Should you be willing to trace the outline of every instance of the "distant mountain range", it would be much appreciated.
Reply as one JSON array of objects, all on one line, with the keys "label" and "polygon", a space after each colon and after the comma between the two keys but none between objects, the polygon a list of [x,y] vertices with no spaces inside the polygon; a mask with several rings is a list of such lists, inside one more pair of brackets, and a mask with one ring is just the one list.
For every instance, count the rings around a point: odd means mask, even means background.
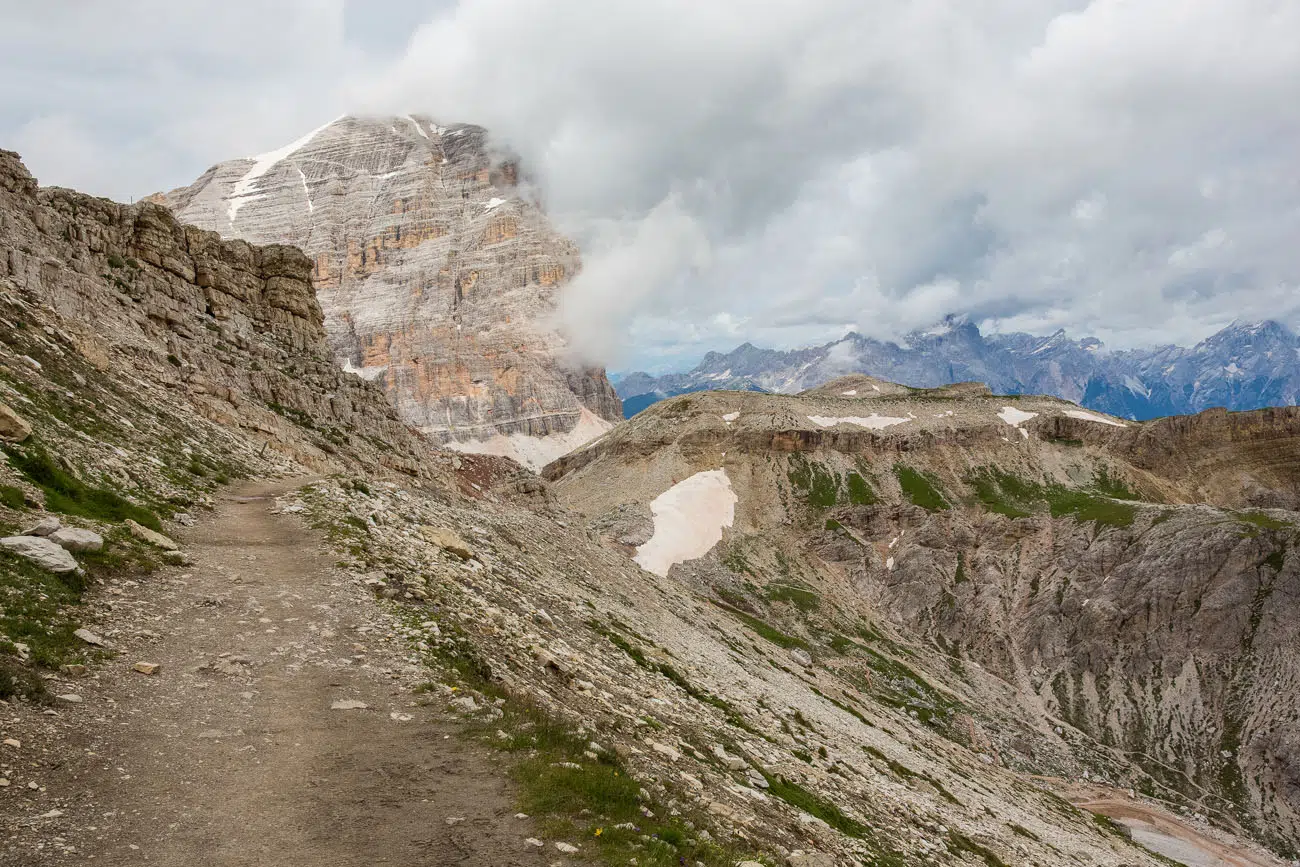
[{"label": "distant mountain range", "polygon": [[908,334],[902,342],[883,342],[854,333],[822,346],[788,351],[766,350],[746,343],[727,353],[709,352],[694,370],[655,377],[639,372],[622,375],[615,384],[628,418],[663,398],[694,391],[717,389],[796,393],[849,373],[863,373],[917,387],[933,387],[972,379],[987,383],[995,393],[1052,394],[1116,416],[1139,420],[1196,412],[1219,405],[1235,411],[1297,403],[1300,393],[1300,338],[1287,327],[1271,320],[1253,324],[1234,323],[1192,347],[1172,346],[1109,352],[1097,338],[1070,339],[1063,330],[1046,337],[1017,333],[984,335],[975,324],[950,317],[935,329]]}]

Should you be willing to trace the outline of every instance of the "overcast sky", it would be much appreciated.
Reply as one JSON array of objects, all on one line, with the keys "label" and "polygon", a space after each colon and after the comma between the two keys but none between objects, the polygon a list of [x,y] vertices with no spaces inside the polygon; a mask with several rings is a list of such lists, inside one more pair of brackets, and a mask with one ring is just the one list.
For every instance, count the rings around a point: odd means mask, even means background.
[{"label": "overcast sky", "polygon": [[565,318],[580,349],[616,367],[672,368],[742,341],[785,347],[836,338],[848,329],[889,338],[956,312],[1000,330],[1096,334],[1114,346],[1193,341],[1236,318],[1300,322],[1300,4],[1292,0],[713,0],[447,0],[440,2],[321,0],[0,0],[0,146],[18,150],[39,179],[125,200],[189,182],[216,161],[270,150],[342,113],[426,112],[443,121],[481,123],[521,153],[541,183],[550,212],[584,246],[585,271],[566,296]]}]

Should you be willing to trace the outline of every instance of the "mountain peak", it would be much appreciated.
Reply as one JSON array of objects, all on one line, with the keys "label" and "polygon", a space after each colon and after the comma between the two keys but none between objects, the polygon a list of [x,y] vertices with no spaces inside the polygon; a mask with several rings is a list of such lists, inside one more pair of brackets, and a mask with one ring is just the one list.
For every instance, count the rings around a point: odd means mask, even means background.
[{"label": "mountain peak", "polygon": [[1295,333],[1278,321],[1270,319],[1253,322],[1247,322],[1239,320],[1235,320],[1228,326],[1218,333],[1221,335],[1232,334],[1242,334],[1251,336],[1290,337],[1295,337]]},{"label": "mountain peak", "polygon": [[574,445],[573,431],[597,435],[622,414],[619,401],[601,368],[573,368],[564,359],[565,342],[550,324],[560,289],[580,268],[577,247],[555,230],[539,207],[518,194],[518,161],[490,146],[486,130],[472,124],[441,125],[426,115],[370,117],[345,114],[264,155],[221,162],[188,187],[170,192],[163,199],[181,220],[242,240],[295,245],[312,257],[312,275],[336,357],[344,369],[382,385],[408,421],[460,449],[508,454],[532,465]]}]

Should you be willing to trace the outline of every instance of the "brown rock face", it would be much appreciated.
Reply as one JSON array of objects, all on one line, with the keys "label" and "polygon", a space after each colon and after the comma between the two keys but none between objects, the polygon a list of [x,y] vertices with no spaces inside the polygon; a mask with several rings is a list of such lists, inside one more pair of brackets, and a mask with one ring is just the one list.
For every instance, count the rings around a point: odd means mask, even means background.
[{"label": "brown rock face", "polygon": [[20,442],[26,439],[31,433],[31,426],[7,405],[0,401],[0,440],[8,442]]},{"label": "brown rock face", "polygon": [[[268,447],[261,454],[280,454],[319,469],[378,464],[416,476],[432,443],[402,421],[379,389],[338,369],[327,346],[323,315],[310,282],[312,263],[300,250],[286,246],[259,247],[179,223],[168,209],[147,201],[128,206],[58,188],[40,189],[15,154],[0,150],[0,302],[11,310],[46,310],[60,324],[41,331],[39,344],[59,361],[32,372],[43,383],[52,376],[73,377],[65,359],[76,355],[92,365],[56,390],[62,403],[73,400],[71,390],[120,389],[123,402],[165,407],[245,432]],[[103,408],[77,405],[74,417],[83,424],[121,424],[98,417]],[[61,434],[46,427],[37,431],[47,445]],[[24,359],[7,358],[10,367],[21,368]],[[2,349],[6,357],[27,350],[23,349]]]},{"label": "brown rock face", "polygon": [[567,363],[564,342],[552,325],[558,291],[580,268],[577,247],[556,232],[520,187],[517,163],[493,150],[483,128],[464,125],[441,127],[426,117],[374,118],[344,117],[269,155],[220,163],[188,187],[166,194],[166,203],[182,221],[252,242],[293,244],[306,252],[334,354],[346,370],[382,385],[404,418],[444,441],[566,434],[585,420],[594,432],[605,428],[590,421],[621,419],[621,404],[601,369]]}]

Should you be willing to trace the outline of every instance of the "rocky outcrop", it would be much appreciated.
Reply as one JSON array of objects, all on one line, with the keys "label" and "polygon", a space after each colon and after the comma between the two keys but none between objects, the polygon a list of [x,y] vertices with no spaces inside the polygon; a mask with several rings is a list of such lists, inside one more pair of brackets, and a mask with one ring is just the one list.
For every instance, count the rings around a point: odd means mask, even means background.
[{"label": "rocky outcrop", "polygon": [[[280,245],[261,247],[179,223],[169,210],[150,201],[127,206],[57,188],[41,190],[14,153],[0,151],[0,300],[7,316],[34,321],[37,309],[52,311],[55,324],[10,333],[9,368],[33,380],[34,394],[108,391],[147,410],[162,410],[181,401],[206,420],[238,430],[298,462],[322,468],[359,461],[417,474],[432,444],[402,421],[377,387],[338,369],[329,350],[323,316],[311,282],[312,263],[299,249]],[[103,425],[122,426],[104,402],[82,401],[72,421],[78,430],[102,432]],[[47,427],[45,437],[60,433]]]},{"label": "rocky outcrop", "polygon": [[26,439],[31,433],[31,427],[22,417],[6,404],[0,401],[0,440],[8,442],[20,442]]},{"label": "rocky outcrop", "polygon": [[517,436],[542,437],[574,431],[586,411],[607,422],[621,418],[621,404],[602,370],[567,362],[565,343],[553,326],[557,294],[581,265],[576,247],[552,228],[521,182],[517,161],[493,148],[485,129],[461,124],[444,127],[424,117],[341,118],[274,153],[215,165],[193,184],[160,197],[182,221],[255,243],[288,243],[305,250],[335,356],[344,368],[383,387],[404,418],[444,442]]}]

